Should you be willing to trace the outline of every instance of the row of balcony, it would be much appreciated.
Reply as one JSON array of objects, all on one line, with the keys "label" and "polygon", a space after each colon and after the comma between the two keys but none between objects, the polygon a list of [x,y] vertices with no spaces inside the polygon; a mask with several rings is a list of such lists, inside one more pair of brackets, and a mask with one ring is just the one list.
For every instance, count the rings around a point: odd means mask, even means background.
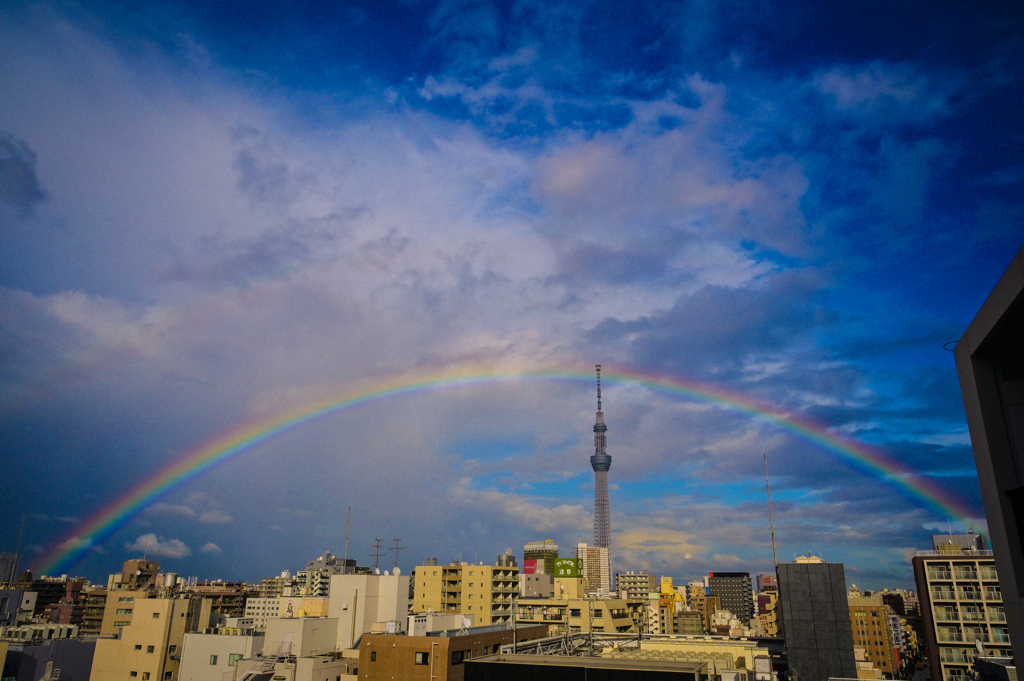
[{"label": "row of balcony", "polygon": [[989,580],[993,581],[998,580],[997,572],[994,566],[982,566],[977,570],[972,567],[954,567],[951,571],[949,568],[941,566],[933,566],[927,568],[927,576],[930,581],[941,580],[971,580],[975,581],[982,580]]},{"label": "row of balcony", "polygon": [[941,643],[972,643],[976,640],[980,640],[983,643],[989,643],[989,636],[987,632],[981,631],[963,633],[958,631],[940,631],[937,640]]},{"label": "row of balcony", "polygon": [[935,617],[937,621],[964,621],[968,622],[972,621],[1005,622],[1006,620],[1005,614],[1001,609],[997,612],[994,608],[990,608],[987,613],[983,611],[963,611],[963,612],[940,610],[935,613]]},{"label": "row of balcony", "polygon": [[951,589],[940,587],[932,587],[931,592],[932,599],[936,601],[943,600],[982,601],[1002,601],[1001,592],[998,587],[986,587],[984,594],[984,598],[981,591],[977,591],[958,588],[955,592]]}]

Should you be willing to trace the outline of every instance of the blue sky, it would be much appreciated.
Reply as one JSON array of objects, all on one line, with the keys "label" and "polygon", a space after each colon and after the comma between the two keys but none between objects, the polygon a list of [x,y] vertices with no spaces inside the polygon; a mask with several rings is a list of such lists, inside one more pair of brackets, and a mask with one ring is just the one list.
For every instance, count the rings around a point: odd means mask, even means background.
[{"label": "blue sky", "polygon": [[[768,570],[772,561],[763,490],[762,454],[770,456],[780,558],[812,551],[846,564],[849,579],[867,588],[912,585],[908,556],[937,528],[985,527],[953,359],[941,345],[958,338],[1024,240],[1024,58],[1020,3],[665,3],[409,2],[389,3],[5,3],[0,10],[0,393],[0,451],[9,484],[1,502],[0,548],[13,551],[23,514],[27,564],[158,469],[240,423],[428,367],[504,371],[594,366],[702,382],[748,396],[878,448],[974,509],[970,519],[948,519],[805,442],[727,410],[617,384],[605,393],[615,566],[691,579],[716,569]],[[340,414],[268,443],[163,498],[83,559],[74,570],[99,580],[148,543],[179,574],[252,580],[303,565],[324,550],[343,553],[346,511],[353,507],[349,555],[367,563],[374,537],[402,539],[405,570],[426,556],[487,560],[526,541],[551,538],[566,546],[591,537],[593,385],[514,382],[397,398]]]}]

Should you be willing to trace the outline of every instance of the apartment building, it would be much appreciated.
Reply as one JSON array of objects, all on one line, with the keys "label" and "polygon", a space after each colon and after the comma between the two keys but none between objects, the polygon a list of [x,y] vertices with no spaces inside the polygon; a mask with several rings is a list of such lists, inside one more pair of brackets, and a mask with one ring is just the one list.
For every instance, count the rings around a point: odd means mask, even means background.
[{"label": "apartment building", "polygon": [[659,591],[657,578],[653,575],[642,571],[638,572],[629,571],[625,573],[616,573],[615,577],[616,587],[616,591],[621,597],[625,591],[625,597],[630,598],[647,598],[650,593]]},{"label": "apartment building", "polygon": [[475,564],[457,561],[448,565],[418,566],[415,570],[413,600],[413,612],[467,613],[475,615],[476,622],[480,625],[511,621],[512,601],[519,593],[519,569],[512,556],[501,554],[494,565]]},{"label": "apartment building", "polygon": [[922,612],[924,634],[934,681],[955,681],[973,677],[973,667],[979,643],[987,656],[1012,656],[1005,609],[994,557],[991,552],[944,543],[945,536],[933,537],[933,551],[918,551],[911,559]]}]

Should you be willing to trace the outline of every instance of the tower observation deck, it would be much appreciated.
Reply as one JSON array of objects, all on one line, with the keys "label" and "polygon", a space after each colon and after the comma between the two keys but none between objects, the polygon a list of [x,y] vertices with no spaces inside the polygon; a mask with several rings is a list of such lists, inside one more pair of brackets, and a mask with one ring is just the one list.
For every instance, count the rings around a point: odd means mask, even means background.
[{"label": "tower observation deck", "polygon": [[601,365],[596,365],[597,379],[597,404],[596,421],[593,428],[594,432],[595,454],[589,458],[595,474],[594,535],[594,546],[608,548],[610,543],[610,518],[607,475],[611,465],[611,456],[606,453],[606,435],[607,427],[604,422],[601,398],[601,384],[600,379]]}]

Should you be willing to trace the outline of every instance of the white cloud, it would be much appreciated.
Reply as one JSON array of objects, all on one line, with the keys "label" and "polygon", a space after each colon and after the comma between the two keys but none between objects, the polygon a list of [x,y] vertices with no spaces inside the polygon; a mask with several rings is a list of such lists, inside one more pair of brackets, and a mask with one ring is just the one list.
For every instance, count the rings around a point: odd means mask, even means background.
[{"label": "white cloud", "polygon": [[213,542],[208,542],[201,547],[200,550],[203,553],[214,554],[218,554],[224,551]]},{"label": "white cloud", "polygon": [[191,551],[180,539],[161,539],[154,533],[149,533],[138,537],[134,542],[125,543],[125,548],[140,554],[144,553],[152,559],[169,558],[182,558],[191,555]]}]

